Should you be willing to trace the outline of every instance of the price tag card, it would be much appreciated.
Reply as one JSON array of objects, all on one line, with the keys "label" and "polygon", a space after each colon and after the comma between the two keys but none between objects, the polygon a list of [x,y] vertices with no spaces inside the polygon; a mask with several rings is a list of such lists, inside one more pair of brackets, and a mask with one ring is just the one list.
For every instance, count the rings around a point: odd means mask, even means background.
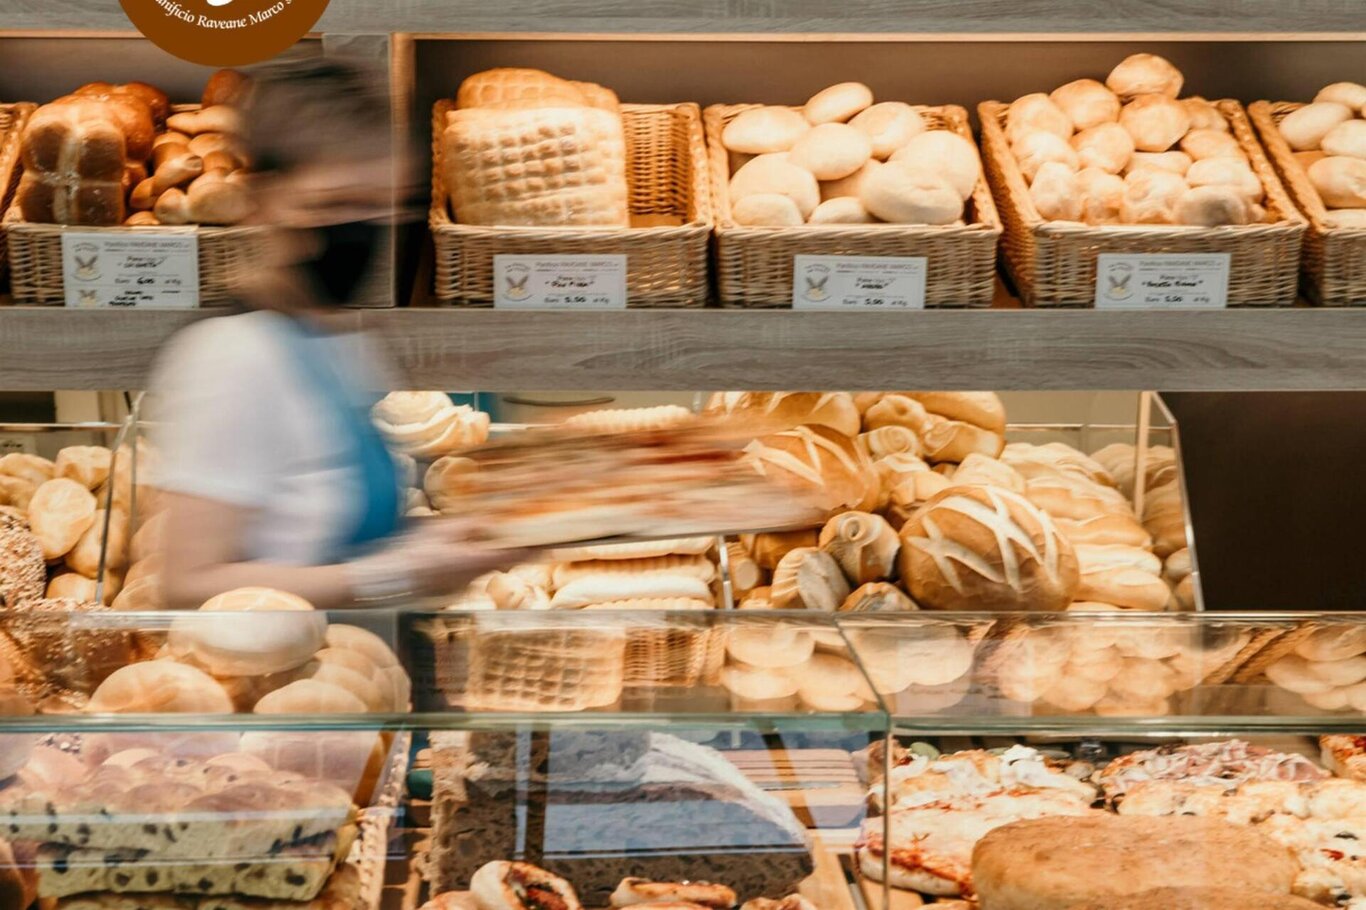
[{"label": "price tag card", "polygon": [[65,306],[81,308],[193,308],[199,306],[198,238],[194,228],[169,228],[151,232],[94,232],[66,231],[62,235]]},{"label": "price tag card", "polygon": [[625,309],[627,305],[627,254],[549,256],[501,254],[494,256],[495,308],[550,310],[602,310]]},{"label": "price tag card", "polygon": [[1098,259],[1095,305],[1096,309],[1201,309],[1226,307],[1231,254],[1225,253],[1205,254],[1099,254]]},{"label": "price tag card", "polygon": [[797,310],[844,310],[848,309],[889,310],[924,309],[927,261],[924,257],[833,256],[798,255],[794,257],[793,290],[793,308]]}]

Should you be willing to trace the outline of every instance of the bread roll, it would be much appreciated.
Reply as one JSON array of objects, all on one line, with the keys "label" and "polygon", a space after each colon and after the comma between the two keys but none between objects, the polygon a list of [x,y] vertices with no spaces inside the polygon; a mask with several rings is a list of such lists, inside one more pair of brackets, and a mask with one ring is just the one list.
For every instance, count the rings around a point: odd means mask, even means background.
[{"label": "bread roll", "polygon": [[112,225],[122,222],[124,215],[124,191],[122,183],[128,161],[127,136],[111,109],[99,101],[88,99],[77,102],[42,105],[30,117],[22,138],[21,153],[24,171],[14,200],[25,220],[37,223]]},{"label": "bread roll", "polygon": [[1161,152],[1172,148],[1188,131],[1190,123],[1186,109],[1170,97],[1157,94],[1144,94],[1136,97],[1122,108],[1119,122],[1133,137],[1135,149],[1139,151]]},{"label": "bread roll", "polygon": [[54,463],[54,477],[65,478],[78,482],[87,489],[93,490],[105,482],[110,473],[112,461],[112,453],[108,448],[100,446],[68,446],[60,450]]},{"label": "bread roll", "polygon": [[736,224],[747,226],[799,226],[805,223],[802,213],[791,197],[772,193],[758,193],[740,198],[732,207],[731,215]]},{"label": "bread roll", "polygon": [[1005,444],[1004,437],[1000,434],[966,422],[951,420],[938,420],[921,436],[927,461],[959,463],[974,452],[993,457],[999,456]]},{"label": "bread roll", "polygon": [[1098,901],[1088,901],[1072,905],[1064,910],[1247,910],[1254,907],[1258,910],[1321,910],[1322,905],[1293,895],[1282,895],[1251,891],[1238,888],[1210,887],[1192,887],[1170,888],[1163,887],[1124,897],[1108,897]]},{"label": "bread roll", "polygon": [[1225,225],[1245,225],[1254,221],[1252,207],[1246,196],[1233,186],[1221,184],[1195,187],[1183,193],[1178,197],[1173,211],[1175,223],[1209,227]]},{"label": "bread roll", "polygon": [[[97,509],[91,525],[65,557],[66,564],[74,571],[93,579],[98,576],[101,553],[105,550],[104,544],[106,528],[106,509]],[[106,569],[117,570],[126,566],[128,550],[128,516],[123,510],[115,509],[108,519],[108,543]]]},{"label": "bread roll", "polygon": [[240,105],[246,102],[251,85],[250,78],[239,71],[231,69],[220,69],[211,75],[206,82],[201,98],[201,107],[209,107],[221,104]]},{"label": "bread roll", "polygon": [[733,206],[746,196],[760,194],[775,194],[789,197],[796,205],[804,221],[809,216],[820,202],[820,193],[816,179],[810,171],[790,163],[786,154],[775,154],[756,157],[733,175],[729,187],[731,201]]},{"label": "bread roll", "polygon": [[1230,127],[1228,122],[1216,105],[1199,96],[1193,96],[1179,100],[1189,116],[1192,130],[1215,130],[1223,132],[1230,132]]},{"label": "bread roll", "polygon": [[233,703],[221,685],[209,675],[193,667],[166,659],[160,659],[132,664],[114,672],[100,684],[91,697],[88,708],[91,713],[160,713],[233,714]]},{"label": "bread roll", "polygon": [[1013,468],[1001,460],[978,453],[972,453],[967,456],[954,472],[952,479],[954,485],[982,484],[1004,488],[1019,493],[1026,493],[1026,484],[1024,478]]},{"label": "bread roll", "polygon": [[54,462],[40,456],[23,453],[11,453],[0,457],[0,476],[8,476],[21,479],[36,487],[56,476],[56,467]]},{"label": "bread roll", "polygon": [[709,401],[704,413],[725,415],[743,423],[746,428],[757,433],[784,430],[805,424],[825,426],[851,438],[859,433],[860,415],[849,393],[783,392],[748,392],[737,394],[733,399],[715,395]]},{"label": "bread roll", "polygon": [[50,562],[59,559],[72,549],[94,522],[97,505],[94,497],[85,486],[70,479],[58,477],[43,484],[34,491],[27,507],[30,530],[41,546],[44,559]]},{"label": "bread roll", "polygon": [[[295,595],[267,588],[249,587],[226,592],[204,603],[197,613],[186,615],[172,623],[168,643],[171,654],[193,662],[217,676],[242,676],[263,675],[290,670],[307,662],[323,646],[327,623],[324,615],[314,611],[312,605]],[[241,613],[253,613],[249,618]]]},{"label": "bread roll", "polygon": [[1084,213],[1084,201],[1075,168],[1061,162],[1051,161],[1042,165],[1036,174],[1030,187],[1030,197],[1041,217],[1050,220],[1079,221]]},{"label": "bread roll", "polygon": [[1049,94],[1049,98],[1066,114],[1075,130],[1084,131],[1104,123],[1117,121],[1121,107],[1120,99],[1109,89],[1098,81],[1088,78],[1075,80],[1059,87]]},{"label": "bread roll", "polygon": [[1366,105],[1366,85],[1350,82],[1337,82],[1324,87],[1314,97],[1313,102],[1334,102],[1342,104],[1354,110],[1359,110]]},{"label": "bread roll", "polygon": [[1125,189],[1121,212],[1122,222],[1134,224],[1169,224],[1174,222],[1176,201],[1189,187],[1182,177],[1172,172],[1151,168],[1137,171],[1132,171],[1125,178]]},{"label": "bread roll", "polygon": [[726,639],[726,655],[732,661],[737,661],[751,668],[768,669],[785,669],[799,666],[809,660],[814,652],[814,638],[810,631],[791,623],[755,625],[735,625]]},{"label": "bread roll", "polygon": [[722,132],[722,144],[730,151],[756,155],[785,152],[791,148],[796,141],[810,129],[810,125],[801,114],[787,107],[765,106],[742,111],[728,122]]},{"label": "bread roll", "polygon": [[793,429],[761,437],[745,447],[743,459],[761,474],[789,485],[799,496],[809,497],[816,507],[833,512],[849,508],[866,509],[876,503],[879,493],[878,484],[870,463],[851,438],[821,426],[800,426]]},{"label": "bread roll", "polygon": [[875,462],[890,456],[905,454],[919,456],[922,452],[921,444],[915,433],[905,426],[888,425],[861,434],[856,438],[860,448]]},{"label": "bread roll", "polygon": [[852,197],[856,199],[860,194],[863,183],[874,171],[882,166],[882,162],[877,160],[871,160],[855,173],[839,180],[823,182],[820,185],[821,201],[828,201],[832,199]]},{"label": "bread roll", "polygon": [[875,104],[857,114],[849,121],[849,125],[863,132],[870,139],[872,156],[879,160],[886,160],[897,150],[926,129],[923,117],[911,105],[900,102],[884,102]]},{"label": "bread roll", "polygon": [[203,133],[223,133],[233,135],[243,135],[245,131],[242,116],[238,109],[229,105],[221,104],[193,111],[174,114],[167,118],[167,126],[172,130],[193,136]]},{"label": "bread roll", "polygon": [[1345,156],[1366,159],[1366,120],[1350,120],[1339,124],[1331,129],[1323,138],[1321,145],[1323,151],[1330,156]]},{"label": "bread roll", "polygon": [[868,86],[855,82],[846,82],[827,87],[814,95],[807,101],[802,110],[803,115],[809,123],[816,125],[838,122],[843,123],[873,104],[873,93]]},{"label": "bread roll", "polygon": [[1327,206],[1334,208],[1366,208],[1366,160],[1343,156],[1324,157],[1311,165],[1308,171],[1309,178]]},{"label": "bread roll", "polygon": [[1070,602],[1080,580],[1076,554],[1048,515],[1017,493],[989,486],[955,486],[938,493],[913,515],[901,530],[900,573],[915,600],[925,608],[949,610],[1060,610]]},{"label": "bread roll", "polygon": [[691,574],[647,574],[634,577],[615,573],[577,578],[557,590],[549,606],[554,609],[581,609],[588,606],[640,598],[683,598],[711,603],[713,599],[710,584]]},{"label": "bread roll", "polygon": [[1026,179],[1032,183],[1041,167],[1050,162],[1064,165],[1073,173],[1081,167],[1078,151],[1067,140],[1061,139],[1054,134],[1042,131],[1020,134],[1012,144],[1012,150]]},{"label": "bread roll", "polygon": [[845,613],[884,612],[904,612],[918,610],[918,606],[896,585],[885,582],[870,582],[862,585],[853,591],[838,608],[838,612]]},{"label": "bread roll", "polygon": [[1107,122],[1082,131],[1072,137],[1071,143],[1077,154],[1081,168],[1095,167],[1117,175],[1127,166],[1134,152],[1134,142],[1128,131],[1117,123]]},{"label": "bread roll", "polygon": [[96,602],[97,582],[92,578],[87,577],[75,572],[64,572],[52,576],[47,585],[44,596],[50,600],[66,599],[84,602]]},{"label": "bread roll", "polygon": [[1310,150],[1319,148],[1324,137],[1340,123],[1351,120],[1354,115],[1353,109],[1339,103],[1330,101],[1321,101],[1308,104],[1286,115],[1279,123],[1279,130],[1293,150]]},{"label": "bread roll", "polygon": [[1145,167],[1150,167],[1171,172],[1183,176],[1187,173],[1192,163],[1191,157],[1183,151],[1151,152],[1143,152],[1135,151],[1125,173]]},{"label": "bread roll", "polygon": [[866,210],[883,221],[906,224],[950,224],[960,219],[963,213],[963,198],[948,181],[935,173],[895,158],[875,171],[863,182],[859,199]]},{"label": "bread roll", "polygon": [[995,392],[967,391],[942,391],[932,392],[916,391],[903,393],[909,398],[921,404],[927,412],[954,420],[963,421],[999,434],[1004,433],[1006,426],[1006,410],[1000,398]]},{"label": "bread roll", "polygon": [[863,132],[845,123],[824,123],[813,128],[797,140],[788,153],[788,162],[809,171],[820,181],[836,180],[850,176],[866,165],[872,154],[871,139]]},{"label": "bread roll", "polygon": [[834,558],[852,586],[893,578],[896,570],[896,558],[900,548],[900,542],[895,530],[880,516],[866,512],[850,511],[834,517],[823,528],[819,537],[819,547]]},{"label": "bread roll", "polygon": [[835,558],[823,550],[811,548],[800,548],[788,552],[775,568],[770,598],[774,606],[780,609],[810,609],[834,613],[851,593],[849,583]]},{"label": "bread roll", "polygon": [[955,189],[964,201],[970,197],[981,175],[981,162],[976,148],[973,143],[954,132],[942,129],[933,129],[917,135],[899,150],[892,155],[891,161],[899,161],[940,175]]},{"label": "bread roll", "polygon": [[887,394],[863,413],[863,426],[870,431],[889,426],[905,427],[919,436],[928,430],[933,423],[930,413],[922,403],[912,396],[900,394]]},{"label": "bread roll", "polygon": [[291,683],[264,696],[256,704],[253,710],[258,714],[296,714],[300,715],[355,714],[367,713],[367,706],[358,696],[338,685],[314,679],[306,679]]},{"label": "bread roll", "polygon": [[1094,225],[1111,224],[1120,223],[1125,186],[1123,179],[1116,175],[1097,168],[1085,168],[1076,174],[1075,186],[1081,197],[1081,220]]},{"label": "bread roll", "polygon": [[1366,228],[1366,209],[1341,209],[1328,212],[1325,220],[1330,226],[1343,229],[1355,229]]},{"label": "bread roll", "polygon": [[823,201],[812,214],[809,223],[814,224],[864,224],[877,221],[863,206],[858,198],[840,197]]},{"label": "bread roll", "polygon": [[1136,96],[1154,94],[1174,99],[1179,96],[1184,79],[1180,71],[1166,59],[1153,54],[1139,53],[1127,57],[1114,68],[1107,77],[1106,86],[1126,101]]},{"label": "bread roll", "polygon": [[1074,125],[1066,113],[1046,94],[1040,92],[1025,95],[1012,102],[1007,109],[1006,134],[1012,145],[1025,135],[1040,131],[1049,133],[1066,142],[1073,133]]},{"label": "bread roll", "polygon": [[1250,201],[1255,202],[1260,200],[1264,193],[1261,181],[1244,160],[1224,157],[1199,160],[1194,162],[1186,175],[1186,181],[1191,187],[1212,186],[1230,186]]},{"label": "bread roll", "polygon": [[1161,611],[1165,608],[1171,596],[1171,588],[1155,573],[1134,567],[1115,567],[1111,568],[1098,568],[1082,572],[1080,583],[1075,595],[1080,600],[1114,605],[1122,608],[1147,611]]},{"label": "bread roll", "polygon": [[1211,158],[1228,157],[1246,162],[1246,155],[1237,140],[1229,132],[1209,129],[1192,129],[1180,140],[1180,148],[1195,161]]}]

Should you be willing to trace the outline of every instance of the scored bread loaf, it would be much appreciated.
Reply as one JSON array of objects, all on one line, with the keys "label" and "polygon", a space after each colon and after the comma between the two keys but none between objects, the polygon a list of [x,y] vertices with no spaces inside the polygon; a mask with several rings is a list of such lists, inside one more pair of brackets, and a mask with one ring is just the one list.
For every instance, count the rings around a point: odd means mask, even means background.
[{"label": "scored bread loaf", "polygon": [[464,224],[510,226],[596,226],[625,227],[629,225],[625,135],[620,117],[608,111],[583,106],[516,110],[464,109],[451,112],[442,137],[444,176],[456,220]]},{"label": "scored bread loaf", "polygon": [[106,225],[121,224],[125,215],[123,179],[128,162],[125,133],[108,106],[97,100],[40,106],[30,118],[22,139],[23,174],[15,199],[25,221],[40,223]]},{"label": "scored bread loaf", "polygon": [[746,392],[742,393],[717,393],[711,396],[704,413],[725,415],[741,420],[747,428],[753,428],[755,432],[769,432],[783,430],[802,425],[815,425],[824,426],[850,437],[856,437],[860,431],[860,415],[851,395],[842,392],[828,393],[804,392]]},{"label": "scored bread loaf", "polygon": [[852,438],[825,427],[804,425],[758,438],[744,448],[744,457],[760,474],[787,484],[802,495],[809,495],[814,505],[832,512],[853,508],[867,511],[875,505],[880,493],[880,487],[871,463]]}]

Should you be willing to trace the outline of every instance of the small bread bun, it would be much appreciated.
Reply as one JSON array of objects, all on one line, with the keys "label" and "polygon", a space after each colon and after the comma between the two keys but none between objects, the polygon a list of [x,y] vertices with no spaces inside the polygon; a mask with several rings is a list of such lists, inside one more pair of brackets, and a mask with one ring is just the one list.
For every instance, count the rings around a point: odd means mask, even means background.
[{"label": "small bread bun", "polygon": [[75,572],[65,572],[54,575],[49,581],[45,590],[45,598],[49,600],[66,599],[90,603],[96,601],[97,581]]},{"label": "small bread bun", "polygon": [[796,205],[804,221],[814,211],[820,200],[819,186],[810,171],[790,163],[786,154],[759,155],[746,164],[732,176],[729,187],[731,201],[733,206],[746,196],[761,194],[775,194],[789,197]]},{"label": "small bread bun", "polygon": [[764,106],[743,111],[732,119],[725,127],[722,133],[722,143],[729,151],[747,154],[758,155],[787,151],[803,135],[809,130],[810,125],[801,114],[787,107],[775,106]]},{"label": "small bread bun", "polygon": [[1288,114],[1280,121],[1279,130],[1293,150],[1310,150],[1320,148],[1323,138],[1338,124],[1353,119],[1354,110],[1343,104],[1330,101],[1321,101],[1308,104]]},{"label": "small bread bun", "polygon": [[1225,157],[1246,161],[1246,156],[1238,142],[1230,133],[1216,130],[1202,129],[1192,129],[1180,140],[1180,149],[1196,161],[1203,159]]},{"label": "small bread bun", "polygon": [[905,397],[921,404],[928,413],[955,420],[963,421],[997,433],[1004,433],[1006,428],[1006,414],[1004,405],[997,393],[986,391],[939,391],[933,392],[917,391],[904,393]]},{"label": "small bread bun", "polygon": [[[863,183],[860,200],[867,211],[883,221],[906,224],[950,224],[963,216],[963,198],[949,182],[934,173],[907,161],[897,160],[894,155],[893,160],[872,173]],[[916,138],[932,135],[928,133]]]},{"label": "small bread bun", "polygon": [[1151,167],[1172,172],[1182,176],[1186,174],[1193,162],[1189,155],[1181,151],[1153,152],[1145,152],[1135,151],[1128,166],[1125,170],[1126,176],[1131,171],[1146,167]]},{"label": "small bread bun", "polygon": [[1080,221],[1084,210],[1084,200],[1075,168],[1063,162],[1051,161],[1043,164],[1035,175],[1030,190],[1030,196],[1041,216],[1048,220]]},{"label": "small bread bun", "polygon": [[[172,623],[168,644],[172,654],[190,660],[217,676],[251,676],[282,672],[303,665],[324,645],[327,622],[324,615],[316,612],[308,602],[294,595],[268,588],[241,588],[221,594],[202,605],[199,611],[179,618]],[[252,613],[249,618],[240,613]]]},{"label": "small bread bun", "polygon": [[1127,609],[1154,611],[1163,611],[1172,593],[1166,583],[1156,574],[1139,568],[1123,567],[1098,569],[1089,572],[1083,571],[1076,595],[1079,600],[1109,604]]},{"label": "small bread bun", "polygon": [[1320,628],[1311,633],[1295,647],[1295,653],[1309,661],[1326,661],[1343,660],[1366,652],[1366,627],[1354,624],[1337,624]]},{"label": "small bread bun", "polygon": [[1082,200],[1081,220],[1089,224],[1098,225],[1119,223],[1125,188],[1124,180],[1120,176],[1092,167],[1081,170],[1076,176],[1076,186]]},{"label": "small bread bun", "polygon": [[925,405],[912,396],[897,394],[886,394],[863,413],[863,425],[866,430],[873,430],[886,426],[900,426],[908,428],[918,435],[923,434],[932,424],[932,419]]},{"label": "small bread bun", "polygon": [[869,161],[861,168],[853,174],[838,180],[822,182],[820,186],[821,201],[827,201],[835,198],[858,197],[863,183],[871,173],[882,166],[882,162],[875,159]]},{"label": "small bread bun", "polygon": [[757,709],[795,706],[795,697],[798,691],[798,682],[794,675],[784,671],[733,665],[728,665],[722,668],[720,676],[722,685],[730,692],[737,702],[737,706]]},{"label": "small bread bun", "polygon": [[1214,130],[1224,132],[1230,132],[1230,127],[1227,120],[1215,105],[1202,97],[1194,96],[1179,100],[1189,116],[1192,130]]},{"label": "small bread bun", "polygon": [[68,446],[60,450],[55,461],[55,477],[72,479],[90,490],[95,489],[105,482],[111,470],[112,458],[111,450],[102,446]]},{"label": "small bread bun", "polygon": [[803,107],[802,113],[809,124],[818,125],[835,122],[844,123],[873,104],[873,92],[868,86],[857,82],[846,82],[830,86],[813,95]]},{"label": "small bread bun", "polygon": [[35,487],[55,477],[56,463],[39,456],[23,453],[11,453],[0,457],[0,475],[18,478]]},{"label": "small bread bun", "polygon": [[1217,185],[1197,186],[1178,196],[1174,210],[1174,221],[1179,224],[1211,227],[1225,225],[1244,225],[1253,222],[1252,206],[1247,198],[1234,186],[1219,184]]},{"label": "small bread bun", "polygon": [[799,547],[817,547],[819,528],[811,528],[782,532],[770,532],[755,534],[741,534],[740,539],[743,546],[761,568],[772,571],[787,553]]},{"label": "small bread bun", "polygon": [[1261,181],[1244,160],[1226,157],[1222,158],[1211,158],[1195,161],[1184,178],[1191,187],[1222,185],[1232,187],[1251,202],[1260,201],[1264,193]]},{"label": "small bread bun", "polygon": [[834,613],[851,592],[848,580],[835,557],[819,549],[799,548],[786,554],[774,570],[771,599],[778,609],[811,609]]},{"label": "small bread bun", "polygon": [[168,713],[223,714],[233,713],[233,704],[228,694],[218,682],[207,674],[193,667],[170,660],[162,659],[131,664],[115,671],[100,684],[91,697],[87,711],[94,713]]},{"label": "small bread bun", "polygon": [[1324,157],[1310,166],[1308,173],[1309,178],[1327,206],[1334,208],[1366,208],[1366,160],[1343,156]]},{"label": "small bread bun", "polygon": [[904,612],[920,609],[898,586],[885,582],[872,582],[863,585],[854,590],[838,608],[838,612]]},{"label": "small bread bun", "polygon": [[1158,94],[1144,94],[1136,97],[1122,108],[1119,122],[1133,137],[1135,149],[1139,151],[1160,152],[1170,150],[1189,130],[1189,117],[1184,107],[1170,97]]},{"label": "small bread bun", "polygon": [[961,199],[966,200],[970,197],[981,175],[981,160],[973,143],[954,132],[936,128],[917,135],[901,149],[894,153],[891,160],[902,162],[940,174],[958,193]]},{"label": "small bread bun", "polygon": [[1179,96],[1184,79],[1180,71],[1166,59],[1154,54],[1140,53],[1127,57],[1116,66],[1107,77],[1106,86],[1126,101],[1137,96],[1152,94],[1174,99]]},{"label": "small bread bun", "polygon": [[805,223],[801,212],[795,202],[788,196],[771,193],[758,193],[742,197],[733,205],[731,215],[735,223],[746,226],[798,226]]},{"label": "small bread bun", "polygon": [[72,549],[94,522],[97,506],[95,498],[84,485],[72,479],[59,477],[41,484],[33,493],[28,503],[27,512],[30,530],[41,546],[44,559],[50,562],[61,558]]},{"label": "small bread bun", "polygon": [[1334,102],[1342,104],[1354,110],[1359,110],[1366,105],[1366,85],[1350,82],[1337,82],[1324,87],[1314,97],[1313,102]]},{"label": "small bread bun", "polygon": [[1107,122],[1081,131],[1072,137],[1071,144],[1076,151],[1082,168],[1095,167],[1118,175],[1128,164],[1134,152],[1134,142],[1128,131],[1117,123]]},{"label": "small bread bun", "polygon": [[972,453],[978,453],[994,458],[1000,455],[1005,445],[1004,437],[1000,434],[963,421],[951,420],[938,420],[922,437],[927,460],[934,462],[945,462],[960,463]]},{"label": "small bread bun", "polygon": [[1068,117],[1076,130],[1083,131],[1104,123],[1117,121],[1121,107],[1120,99],[1108,88],[1096,80],[1085,78],[1064,84],[1050,93],[1049,97]]},{"label": "small bread bun", "polygon": [[883,102],[871,105],[849,120],[849,125],[863,132],[870,139],[873,158],[885,161],[897,150],[926,129],[923,117],[911,106],[902,102]]},{"label": "small bread bun", "polygon": [[1341,209],[1328,212],[1324,220],[1332,227],[1346,229],[1353,229],[1366,228],[1366,209]]},{"label": "small bread bun", "polygon": [[726,650],[728,658],[751,668],[768,669],[782,669],[798,666],[808,661],[814,652],[814,640],[809,631],[792,624],[755,626],[741,625],[732,628],[726,640]]},{"label": "small bread bun", "polygon": [[1175,202],[1189,187],[1181,176],[1168,171],[1148,168],[1130,172],[1125,179],[1125,193],[1121,211],[1121,218],[1125,223],[1138,224],[1169,224],[1175,222]]},{"label": "small bread bun", "polygon": [[1074,126],[1067,114],[1046,94],[1039,92],[1025,95],[1012,102],[1007,109],[1006,133],[1008,139],[1013,145],[1021,136],[1038,131],[1049,132],[1065,142],[1072,135]]},{"label": "small bread bun", "polygon": [[1072,172],[1080,170],[1081,162],[1077,150],[1066,140],[1046,131],[1036,131],[1028,133],[1020,134],[1012,144],[1012,150],[1026,179],[1032,183],[1041,167],[1048,163],[1056,163],[1064,165]]},{"label": "small bread bun", "polygon": [[788,152],[788,162],[811,172],[817,179],[824,181],[842,179],[860,170],[869,160],[872,154],[871,141],[865,133],[845,123],[825,123],[811,129],[799,139]]},{"label": "small bread bun", "polygon": [[1350,120],[1339,124],[1329,131],[1323,138],[1321,145],[1323,151],[1329,156],[1345,156],[1366,159],[1366,120]]},{"label": "small bread bun", "polygon": [[864,224],[877,221],[863,206],[857,198],[839,197],[822,202],[812,214],[809,220],[810,224]]},{"label": "small bread bun", "polygon": [[359,697],[341,686],[315,679],[305,679],[291,683],[264,696],[255,704],[254,713],[263,714],[297,714],[302,715],[367,713],[367,706]]}]

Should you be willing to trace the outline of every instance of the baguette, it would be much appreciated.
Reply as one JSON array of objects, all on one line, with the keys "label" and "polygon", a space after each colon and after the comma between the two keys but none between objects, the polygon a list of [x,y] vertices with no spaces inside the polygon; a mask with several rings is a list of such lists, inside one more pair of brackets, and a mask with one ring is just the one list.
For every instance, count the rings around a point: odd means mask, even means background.
[{"label": "baguette", "polygon": [[557,591],[551,601],[552,609],[579,609],[592,605],[643,598],[687,598],[709,602],[713,600],[711,588],[705,581],[693,576],[652,574],[636,577],[610,574],[577,578]]}]

